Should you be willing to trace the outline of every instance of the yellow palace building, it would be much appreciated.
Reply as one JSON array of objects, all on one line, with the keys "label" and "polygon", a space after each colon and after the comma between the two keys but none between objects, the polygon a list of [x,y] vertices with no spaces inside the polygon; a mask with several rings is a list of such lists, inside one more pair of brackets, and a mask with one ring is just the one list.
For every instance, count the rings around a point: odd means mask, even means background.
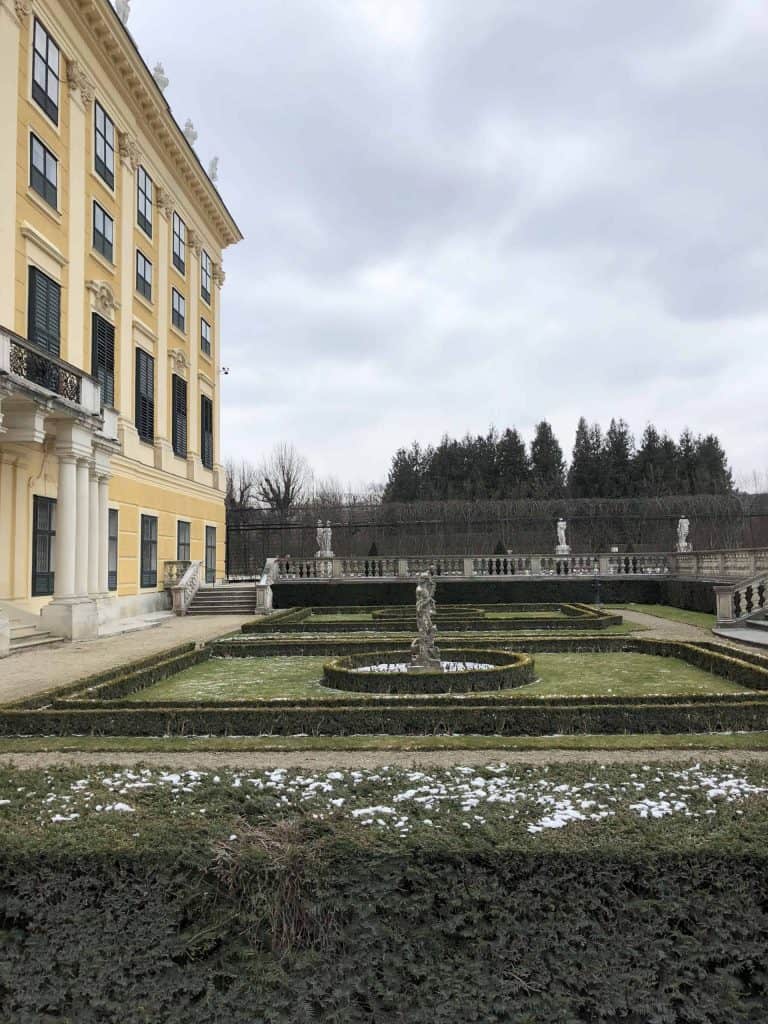
[{"label": "yellow palace building", "polygon": [[209,582],[224,573],[224,475],[220,462],[220,302],[223,250],[242,236],[140,55],[131,36],[108,0],[0,0],[0,654],[8,648],[9,620],[36,621],[53,635],[75,638],[95,637],[111,620],[169,607],[162,570],[165,561],[200,561]]}]

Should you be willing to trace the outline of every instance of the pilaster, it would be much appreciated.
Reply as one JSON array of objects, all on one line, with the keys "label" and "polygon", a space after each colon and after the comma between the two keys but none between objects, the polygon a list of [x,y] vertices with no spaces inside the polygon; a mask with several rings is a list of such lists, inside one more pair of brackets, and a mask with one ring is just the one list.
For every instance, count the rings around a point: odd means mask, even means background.
[{"label": "pilaster", "polygon": [[200,236],[194,229],[189,231],[189,245],[191,256],[189,264],[189,367],[187,416],[188,420],[188,451],[187,474],[189,479],[195,479],[195,470],[200,458],[200,394],[198,374],[200,343],[200,257],[202,248]]},{"label": "pilaster", "polygon": [[221,380],[221,343],[220,339],[221,321],[220,313],[221,307],[221,293],[225,280],[225,274],[221,262],[216,262],[213,269],[213,278],[216,290],[214,306],[214,358],[213,421],[214,427],[213,450],[214,486],[221,491],[225,490],[225,474],[220,462],[221,444],[221,402],[220,398]]},{"label": "pilaster", "polygon": [[140,158],[135,142],[124,133],[120,133],[120,164],[121,202],[119,210],[119,228],[121,271],[120,280],[120,302],[118,338],[117,392],[115,402],[123,422],[133,427],[133,414],[134,392],[133,386],[135,361],[133,341],[133,296],[135,285],[134,220],[136,189],[135,171]]},{"label": "pilaster", "polygon": [[156,190],[157,200],[156,204],[160,215],[157,220],[158,242],[157,292],[158,331],[155,366],[155,464],[158,469],[169,469],[172,454],[169,433],[168,400],[168,338],[170,318],[169,312],[170,302],[169,288],[170,236],[169,220],[174,207],[174,199],[166,189],[160,186]]},{"label": "pilaster", "polygon": [[87,115],[94,96],[94,87],[81,65],[76,60],[68,60],[66,65],[70,99],[69,110],[70,130],[69,177],[68,300],[67,334],[65,346],[66,358],[74,364],[90,371],[90,355],[86,338],[84,309],[86,232],[87,215],[86,210],[86,147]]},{"label": "pilaster", "polygon": [[17,145],[21,21],[30,14],[29,3],[17,3],[12,0],[0,0],[0,94],[3,98],[3,115],[0,119],[0,173],[0,324],[12,328],[15,320],[14,293],[16,247],[17,197],[17,165],[15,157]]}]

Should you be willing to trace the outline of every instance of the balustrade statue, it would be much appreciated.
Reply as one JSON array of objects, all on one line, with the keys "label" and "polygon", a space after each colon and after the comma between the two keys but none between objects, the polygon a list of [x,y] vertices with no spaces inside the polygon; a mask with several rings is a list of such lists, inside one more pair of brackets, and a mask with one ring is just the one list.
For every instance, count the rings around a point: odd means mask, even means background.
[{"label": "balustrade statue", "polygon": [[690,527],[690,522],[686,516],[682,516],[678,521],[677,528],[677,553],[689,553],[693,550],[691,544],[688,540],[688,536]]},{"label": "balustrade statue", "polygon": [[557,544],[555,550],[556,555],[565,555],[570,554],[571,549],[566,540],[566,532],[567,524],[565,519],[560,517],[557,522]]}]

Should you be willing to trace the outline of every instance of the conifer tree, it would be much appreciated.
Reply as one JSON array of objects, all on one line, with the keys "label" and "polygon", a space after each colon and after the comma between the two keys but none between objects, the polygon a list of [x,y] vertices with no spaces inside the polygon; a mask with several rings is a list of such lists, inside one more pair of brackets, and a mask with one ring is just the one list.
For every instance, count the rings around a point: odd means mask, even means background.
[{"label": "conifer tree", "polygon": [[555,498],[563,495],[565,487],[565,466],[562,450],[559,443],[555,437],[550,424],[545,419],[536,425],[534,438],[531,443],[532,490],[534,496],[544,498]]}]

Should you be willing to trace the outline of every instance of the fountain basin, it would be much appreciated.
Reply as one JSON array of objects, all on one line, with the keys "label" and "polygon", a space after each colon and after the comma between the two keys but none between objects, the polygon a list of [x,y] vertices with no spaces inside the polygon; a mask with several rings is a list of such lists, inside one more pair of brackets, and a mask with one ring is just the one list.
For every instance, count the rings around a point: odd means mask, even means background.
[{"label": "fountain basin", "polygon": [[534,658],[529,654],[479,649],[460,648],[442,651],[441,664],[448,668],[410,670],[410,650],[404,650],[345,656],[326,663],[323,668],[323,683],[328,687],[341,690],[387,694],[481,692],[519,687],[535,680]]}]

